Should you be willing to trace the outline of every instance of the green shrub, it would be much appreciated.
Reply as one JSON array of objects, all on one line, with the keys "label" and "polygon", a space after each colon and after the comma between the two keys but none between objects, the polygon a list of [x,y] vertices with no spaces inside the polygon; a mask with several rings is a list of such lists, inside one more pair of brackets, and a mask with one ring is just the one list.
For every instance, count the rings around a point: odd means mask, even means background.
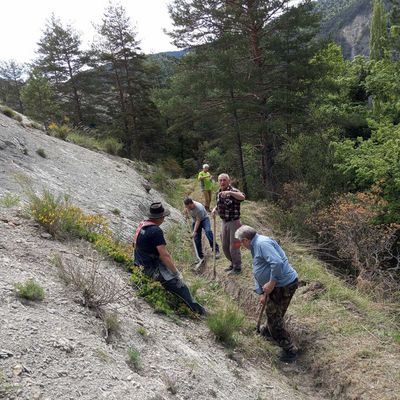
[{"label": "green shrub", "polygon": [[109,312],[106,312],[102,317],[104,324],[104,328],[106,340],[109,341],[111,337],[112,336],[118,336],[121,330],[121,324],[117,314]]},{"label": "green shrub", "polygon": [[123,144],[116,139],[111,137],[104,139],[102,142],[102,146],[104,150],[105,151],[110,154],[113,155],[117,155],[122,150],[123,146]]},{"label": "green shrub", "polygon": [[161,163],[161,167],[163,171],[165,171],[166,174],[171,177],[176,178],[182,177],[183,173],[183,169],[176,160],[172,158],[168,158],[168,159],[162,161]]},{"label": "green shrub", "polygon": [[8,117],[10,118],[14,118],[16,114],[11,108],[7,107],[6,107],[2,109],[2,113]]},{"label": "green shrub", "polygon": [[206,320],[209,328],[213,333],[217,340],[227,345],[233,345],[235,342],[235,335],[240,329],[243,325],[244,321],[244,316],[241,311],[237,308],[231,306],[227,308],[220,310],[215,313],[208,316]]},{"label": "green shrub", "polygon": [[80,146],[83,147],[87,148],[91,150],[102,150],[102,144],[96,137],[80,134],[76,132],[71,132],[70,134],[69,132],[67,139],[71,142]]},{"label": "green shrub", "polygon": [[49,130],[51,135],[60,139],[65,140],[67,139],[68,135],[72,132],[71,128],[67,125],[66,124],[58,125],[55,123],[50,123],[48,127]]},{"label": "green shrub", "polygon": [[42,148],[38,148],[36,151],[36,152],[39,156],[43,158],[47,158],[47,156],[44,149]]},{"label": "green shrub", "polygon": [[43,288],[36,282],[32,279],[28,279],[25,283],[19,283],[15,284],[16,292],[18,297],[29,300],[34,301],[39,300],[43,300],[45,296],[45,292]]},{"label": "green shrub", "polygon": [[0,198],[0,205],[7,208],[10,208],[17,205],[20,201],[20,200],[19,196],[11,193],[7,193],[1,197]]},{"label": "green shrub", "polygon": [[140,354],[140,352],[134,348],[132,347],[128,349],[128,362],[135,370],[139,370],[141,365]]},{"label": "green shrub", "polygon": [[147,332],[146,328],[145,328],[141,326],[142,327],[137,328],[137,333],[144,337],[147,337],[148,336],[148,332]]},{"label": "green shrub", "polygon": [[23,119],[21,115],[15,113],[14,117],[13,118],[19,122],[21,122],[22,124]]},{"label": "green shrub", "polygon": [[43,226],[52,236],[60,238],[75,237],[82,237],[86,239],[92,234],[99,233],[109,234],[110,232],[103,216],[98,214],[92,215],[86,215],[77,207],[73,206],[70,202],[69,197],[65,195],[56,196],[45,189],[41,196],[36,194],[31,190],[27,190],[28,200],[28,209],[33,218]]}]

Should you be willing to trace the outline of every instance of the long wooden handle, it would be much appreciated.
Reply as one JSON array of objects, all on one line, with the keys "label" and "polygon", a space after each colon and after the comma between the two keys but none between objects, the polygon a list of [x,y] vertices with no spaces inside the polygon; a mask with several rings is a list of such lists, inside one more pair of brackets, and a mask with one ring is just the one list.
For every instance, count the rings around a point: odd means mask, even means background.
[{"label": "long wooden handle", "polygon": [[213,232],[214,230],[213,239],[213,277],[214,281],[216,278],[216,217],[214,213],[213,220]]},{"label": "long wooden handle", "polygon": [[260,328],[262,320],[262,318],[266,308],[266,304],[267,300],[265,296],[265,300],[264,303],[261,308],[258,318],[257,325],[257,332],[260,332]]}]

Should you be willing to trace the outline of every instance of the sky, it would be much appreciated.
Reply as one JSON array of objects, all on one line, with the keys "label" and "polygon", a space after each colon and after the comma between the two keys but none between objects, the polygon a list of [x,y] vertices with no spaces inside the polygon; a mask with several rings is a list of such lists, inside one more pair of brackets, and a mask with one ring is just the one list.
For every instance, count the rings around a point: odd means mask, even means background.
[{"label": "sky", "polygon": [[[30,62],[36,57],[35,52],[47,19],[54,13],[56,17],[60,18],[63,24],[70,24],[81,34],[83,44],[86,49],[96,33],[91,23],[99,23],[110,0],[1,0],[0,5],[0,60],[9,60],[13,59],[19,62]],[[124,7],[137,33],[137,38],[141,43],[141,50],[147,54],[165,51],[176,50],[176,47],[170,44],[170,38],[162,32],[164,28],[171,29],[172,23],[169,17],[167,6],[171,0],[120,0],[117,2]]]}]

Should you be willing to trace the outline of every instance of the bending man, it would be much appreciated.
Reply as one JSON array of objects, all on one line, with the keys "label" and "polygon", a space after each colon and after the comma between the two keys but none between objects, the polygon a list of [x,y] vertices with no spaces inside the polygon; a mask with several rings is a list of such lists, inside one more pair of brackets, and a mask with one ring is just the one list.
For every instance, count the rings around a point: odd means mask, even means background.
[{"label": "bending man", "polygon": [[134,241],[135,245],[134,258],[135,265],[143,267],[146,275],[160,282],[164,288],[182,299],[192,311],[202,315],[205,313],[205,309],[193,299],[188,288],[185,283],[181,274],[176,267],[166,247],[166,243],[163,232],[160,226],[164,221],[165,216],[169,215],[170,211],[164,208],[162,204],[160,202],[151,204],[149,212],[147,215],[148,219],[141,222],[136,231]]},{"label": "bending man", "polygon": [[[211,227],[210,221],[206,210],[204,206],[200,203],[195,201],[190,198],[186,198],[184,201],[185,208],[193,219],[193,223],[192,227],[193,231],[192,236],[195,242],[195,247],[197,258],[201,263],[204,259],[204,255],[202,247],[202,230],[204,230],[206,236],[210,246],[213,250],[214,236]],[[220,254],[218,244],[215,242],[215,255],[218,259]]]},{"label": "bending man", "polygon": [[262,327],[261,332],[264,336],[271,336],[283,350],[280,359],[285,362],[293,362],[297,357],[297,348],[293,343],[290,335],[285,328],[284,320],[284,316],[292,298],[298,286],[298,275],[294,268],[289,264],[288,259],[283,250],[276,241],[269,237],[257,234],[256,230],[243,224],[236,232],[236,236],[241,242],[244,247],[250,250],[253,258],[253,271],[256,293],[260,294],[260,304],[266,303],[266,308],[267,324]]}]

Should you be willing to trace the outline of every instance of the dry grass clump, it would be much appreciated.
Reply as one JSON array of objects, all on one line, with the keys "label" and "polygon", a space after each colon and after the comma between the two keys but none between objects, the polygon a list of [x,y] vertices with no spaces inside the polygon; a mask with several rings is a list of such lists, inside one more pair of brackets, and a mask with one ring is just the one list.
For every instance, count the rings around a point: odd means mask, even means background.
[{"label": "dry grass clump", "polygon": [[[95,255],[84,262],[80,263],[75,263],[68,261],[63,261],[59,255],[56,255],[53,260],[53,264],[57,267],[61,279],[68,285],[72,286],[81,296],[83,305],[91,309],[101,312],[106,306],[118,304],[119,307],[127,306],[130,302],[131,296],[127,288],[115,274],[106,274],[101,266],[101,262]],[[109,324],[111,329],[117,326],[115,319],[112,322],[109,318]]]}]

